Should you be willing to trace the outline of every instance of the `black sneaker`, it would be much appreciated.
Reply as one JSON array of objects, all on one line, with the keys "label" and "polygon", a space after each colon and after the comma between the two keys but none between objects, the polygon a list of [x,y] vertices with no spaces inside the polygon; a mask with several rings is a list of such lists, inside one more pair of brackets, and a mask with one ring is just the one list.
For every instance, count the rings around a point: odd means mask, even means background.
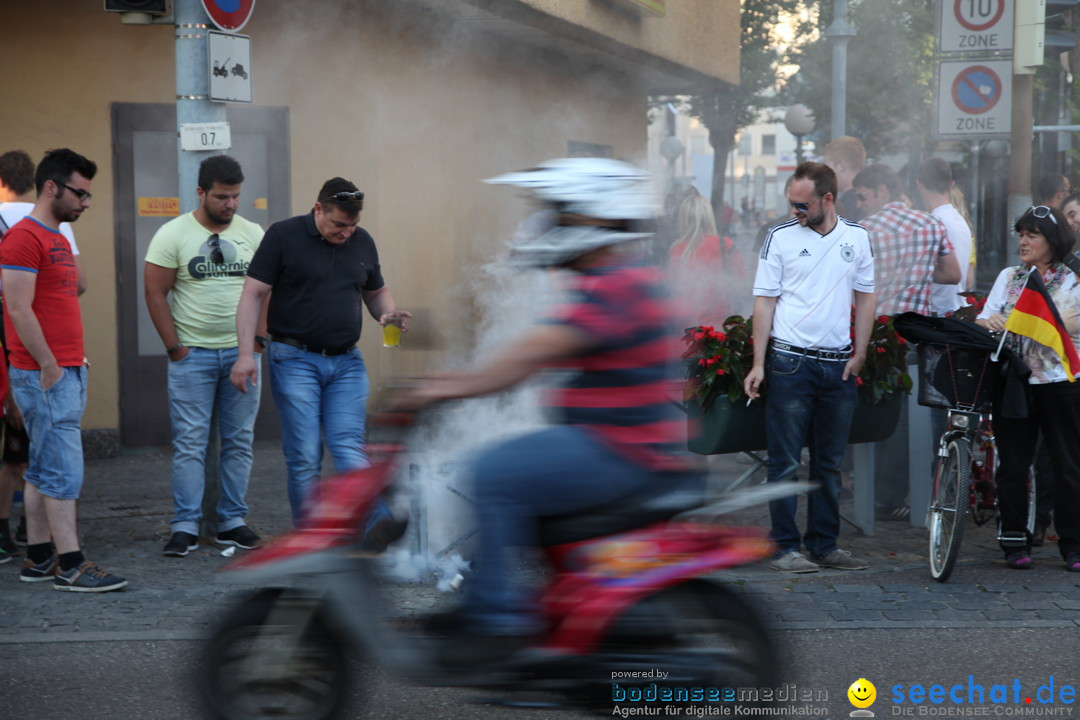
[{"label": "black sneaker", "polygon": [[[0,553],[9,557],[15,556],[20,554],[18,547],[14,541],[5,522],[4,527],[0,529]],[[0,560],[1,563],[6,561]]]},{"label": "black sneaker", "polygon": [[58,570],[54,580],[53,590],[92,593],[105,592],[121,589],[128,584],[126,579],[112,574],[102,569],[93,562],[87,560],[77,567],[64,572]]},{"label": "black sneaker", "polygon": [[56,574],[58,567],[58,557],[54,554],[41,563],[35,564],[32,560],[28,558],[23,561],[20,577],[20,580],[24,582],[39,582],[52,579]]},{"label": "black sneaker", "polygon": [[218,533],[215,542],[219,545],[232,545],[244,549],[252,549],[261,545],[261,538],[252,531],[246,525],[242,525],[231,530]]},{"label": "black sneaker", "polygon": [[27,546],[27,528],[25,515],[20,517],[19,524],[15,534],[15,541],[18,545]]},{"label": "black sneaker", "polygon": [[5,564],[9,562],[13,559],[13,555],[9,553],[2,549],[0,549],[0,565]]},{"label": "black sneaker", "polygon": [[182,557],[198,548],[198,537],[189,533],[183,532],[175,532],[163,549],[163,554],[167,556]]}]

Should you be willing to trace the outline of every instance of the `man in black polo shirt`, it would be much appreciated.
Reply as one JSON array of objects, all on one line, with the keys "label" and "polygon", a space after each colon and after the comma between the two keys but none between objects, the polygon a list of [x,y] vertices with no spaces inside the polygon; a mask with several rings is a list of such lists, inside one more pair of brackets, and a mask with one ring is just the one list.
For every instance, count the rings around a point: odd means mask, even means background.
[{"label": "man in black polo shirt", "polygon": [[256,384],[255,337],[259,309],[270,294],[268,318],[271,389],[280,415],[288,477],[288,491],[294,522],[299,520],[304,499],[321,474],[324,435],[338,473],[369,466],[364,448],[365,408],[369,386],[363,359],[358,348],[364,304],[380,325],[392,324],[406,330],[410,312],[398,310],[382,276],[377,250],[370,234],[358,226],[364,195],[349,181],[335,177],[324,184],[311,213],[278,222],[269,228],[250,264],[237,311],[238,356],[229,380],[244,393]]}]

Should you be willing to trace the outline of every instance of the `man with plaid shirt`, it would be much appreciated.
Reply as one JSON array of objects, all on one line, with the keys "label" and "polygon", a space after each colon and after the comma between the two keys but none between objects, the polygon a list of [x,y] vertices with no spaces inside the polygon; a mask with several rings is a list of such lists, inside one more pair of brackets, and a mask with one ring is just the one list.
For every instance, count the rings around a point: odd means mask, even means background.
[{"label": "man with plaid shirt", "polygon": [[[861,170],[853,181],[858,207],[867,214],[860,223],[869,231],[875,254],[878,315],[896,315],[909,311],[930,315],[932,283],[953,284],[961,281],[962,273],[945,225],[933,215],[910,208],[902,201],[899,178],[893,170],[884,164],[877,163]],[[909,477],[908,421],[907,406],[904,402],[896,432],[887,440],[875,445],[875,495],[878,505],[877,518],[885,520],[903,520],[911,513],[905,502]]]},{"label": "man with plaid shirt", "polygon": [[909,311],[929,315],[930,309],[932,283],[952,284],[961,281],[961,271],[945,226],[940,220],[927,213],[910,208],[902,201],[899,177],[885,164],[877,163],[860,170],[853,181],[858,207],[867,214],[860,223],[870,232],[878,274],[875,281],[878,301],[877,310],[878,315],[896,315]]}]

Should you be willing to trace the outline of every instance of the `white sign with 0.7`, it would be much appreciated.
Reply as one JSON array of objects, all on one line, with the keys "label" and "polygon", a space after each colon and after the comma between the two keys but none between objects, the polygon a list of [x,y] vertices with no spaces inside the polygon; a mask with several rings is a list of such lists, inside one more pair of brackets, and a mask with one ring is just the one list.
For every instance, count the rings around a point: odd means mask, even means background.
[{"label": "white sign with 0.7", "polygon": [[180,123],[180,132],[181,150],[188,151],[228,150],[231,146],[231,136],[229,122],[213,122],[211,123]]}]

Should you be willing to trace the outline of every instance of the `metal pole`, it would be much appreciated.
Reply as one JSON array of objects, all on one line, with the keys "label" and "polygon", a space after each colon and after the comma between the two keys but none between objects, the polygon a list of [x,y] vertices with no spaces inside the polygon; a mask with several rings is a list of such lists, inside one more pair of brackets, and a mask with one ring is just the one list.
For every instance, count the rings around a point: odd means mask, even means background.
[{"label": "metal pole", "polygon": [[[210,102],[209,96],[208,41],[207,31],[211,22],[200,0],[174,0],[175,30],[175,61],[177,128],[178,192],[181,213],[193,212],[198,206],[197,186],[199,165],[204,158],[217,153],[213,151],[194,152],[182,150],[179,135],[180,125],[185,123],[222,122],[226,120],[225,104]],[[206,453],[204,471],[203,518],[200,534],[213,539],[217,531],[217,505],[220,494],[219,464],[220,460],[220,444],[217,415],[215,409]]]},{"label": "metal pole", "polygon": [[825,33],[832,45],[832,88],[831,111],[831,139],[834,140],[846,134],[846,87],[847,65],[847,46],[851,38],[855,36],[855,32],[847,20],[848,0],[834,0],[834,15],[832,23]]},{"label": "metal pole", "polygon": [[175,38],[177,130],[180,212],[185,213],[195,210],[198,202],[196,190],[199,163],[205,158],[218,152],[214,151],[193,152],[180,150],[179,127],[185,123],[226,122],[226,105],[209,101],[208,42],[207,31],[210,27],[210,20],[199,0],[175,0],[174,7],[176,25]]}]

